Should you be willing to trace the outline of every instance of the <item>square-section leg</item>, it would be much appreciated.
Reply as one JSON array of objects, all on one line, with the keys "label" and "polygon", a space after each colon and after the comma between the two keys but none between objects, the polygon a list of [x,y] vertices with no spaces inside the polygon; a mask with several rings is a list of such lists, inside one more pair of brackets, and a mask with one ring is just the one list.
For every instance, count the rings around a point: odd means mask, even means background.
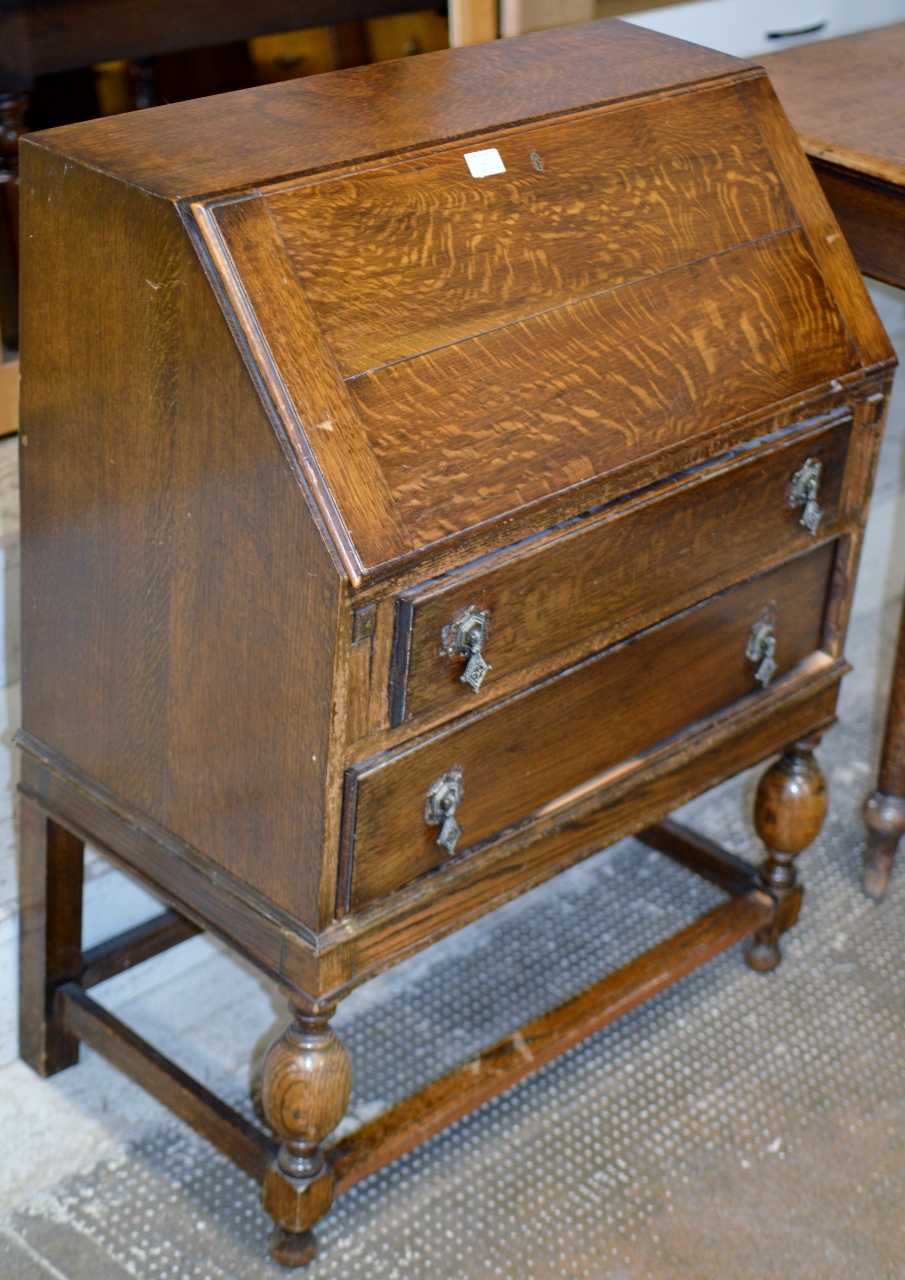
[{"label": "square-section leg", "polygon": [[84,844],[48,816],[24,794],[21,799],[19,856],[20,933],[20,1052],[23,1059],[45,1078],[78,1062],[79,1041],[61,1026],[53,1012],[54,993],[62,983],[79,978],[81,970],[81,935]]}]

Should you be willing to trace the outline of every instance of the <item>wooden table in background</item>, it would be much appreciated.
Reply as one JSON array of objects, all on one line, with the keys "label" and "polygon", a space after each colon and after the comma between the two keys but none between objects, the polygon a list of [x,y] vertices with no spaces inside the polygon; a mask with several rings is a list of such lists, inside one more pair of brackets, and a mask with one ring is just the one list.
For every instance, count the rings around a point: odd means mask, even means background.
[{"label": "wooden table in background", "polygon": [[[863,273],[905,289],[905,23],[789,50],[762,59]],[[877,787],[864,809],[869,834],[864,863],[864,889],[875,898],[884,896],[898,843],[905,830],[905,621],[900,630]]]}]

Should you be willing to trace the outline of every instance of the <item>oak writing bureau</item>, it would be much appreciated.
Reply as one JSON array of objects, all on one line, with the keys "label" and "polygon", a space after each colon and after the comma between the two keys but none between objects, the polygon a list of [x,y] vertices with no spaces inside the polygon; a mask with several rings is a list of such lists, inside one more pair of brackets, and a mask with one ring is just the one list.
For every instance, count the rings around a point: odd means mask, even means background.
[{"label": "oak writing bureau", "polygon": [[[905,288],[905,123],[900,113],[905,105],[905,23],[784,51],[767,58],[771,77],[862,272],[899,288]],[[905,622],[901,623],[876,790],[867,800],[864,811],[868,837],[863,857],[863,883],[867,894],[880,900],[886,891],[896,851],[905,829]]]},{"label": "oak writing bureau", "polygon": [[[754,968],[772,968],[801,900],[792,859],[820,830],[827,794],[811,748],[833,719],[846,621],[894,357],[846,245],[760,68],[619,22],[603,22],[273,86],[33,135],[24,141],[23,533],[22,1052],[45,1075],[73,1064],[84,1040],[153,1092],[262,1183],[274,1257],[292,1266],[314,1256],[313,1226],[340,1192],[740,939]],[[723,888],[726,902],[645,955],[330,1146],[350,1094],[350,1059],[328,1022],[338,999],[356,984],[608,843],[632,833]],[[272,1133],[249,1124],[107,1013],[87,992],[93,984],[201,929],[211,930],[282,985],[297,1013],[264,1060],[263,1103]],[[768,852],[760,871],[669,820],[668,811],[720,780],[779,752],[759,788],[755,820]],[[83,840],[147,883],[170,908],[154,923],[85,953],[78,934]]]}]

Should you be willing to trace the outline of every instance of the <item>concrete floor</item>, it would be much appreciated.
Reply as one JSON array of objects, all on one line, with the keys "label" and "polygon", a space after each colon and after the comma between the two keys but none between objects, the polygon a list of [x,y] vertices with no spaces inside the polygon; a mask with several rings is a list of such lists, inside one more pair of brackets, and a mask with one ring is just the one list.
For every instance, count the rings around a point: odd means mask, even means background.
[{"label": "concrete floor", "polygon": [[[760,978],[731,951],[343,1198],[320,1230],[321,1254],[306,1275],[320,1277],[454,1278],[667,1277],[891,1280],[905,1275],[905,1224],[900,1206],[905,1160],[905,873],[879,908],[862,897],[857,881],[861,835],[858,808],[873,775],[905,563],[903,457],[905,407],[900,396],[891,417],[847,652],[857,671],[845,683],[838,724],[820,750],[833,801],[822,837],[800,858],[807,903],[778,973]],[[251,1280],[285,1274],[266,1259],[266,1227],[252,1183],[89,1050],[77,1067],[43,1082],[13,1058],[15,912],[9,736],[18,708],[14,609],[6,610],[5,726],[0,729],[0,996],[0,1129],[0,1278]],[[336,1022],[353,1055],[356,1079],[351,1122],[361,1121],[678,927],[713,901],[712,890],[635,842],[625,841],[357,991],[341,1006]],[[198,938],[96,989],[96,996],[164,1051],[237,1104],[247,1105],[248,1064],[283,1011],[273,988],[207,938]],[[141,891],[93,857],[85,907],[86,944],[152,914],[157,906]],[[694,802],[686,818],[744,856],[760,856],[749,822],[753,777],[743,776]],[[0,443],[0,529],[8,583],[16,570],[11,448]],[[905,348],[905,294],[872,285],[881,314],[900,350]]]}]

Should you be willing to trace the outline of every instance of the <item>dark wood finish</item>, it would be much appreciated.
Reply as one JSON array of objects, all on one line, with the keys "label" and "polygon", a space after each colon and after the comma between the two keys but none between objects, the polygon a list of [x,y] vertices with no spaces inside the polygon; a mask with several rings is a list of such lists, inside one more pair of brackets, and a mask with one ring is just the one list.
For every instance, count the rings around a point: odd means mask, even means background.
[{"label": "dark wood finish", "polygon": [[[316,316],[286,257],[279,231],[262,197],[218,207],[215,221],[199,210],[199,223],[266,382],[284,421],[351,580],[357,586],[365,566],[391,561],[408,549],[408,538],[385,481],[370,450],[347,390],[328,352],[324,350]],[[262,345],[253,315],[279,297],[280,317],[267,332],[267,345]],[[341,495],[347,500],[339,511],[332,495]]]},{"label": "dark wood finish", "polygon": [[325,1161],[322,1142],[337,1127],[348,1105],[352,1080],[352,1067],[348,1051],[329,1026],[327,1014],[311,1015],[297,1008],[292,1023],[270,1044],[263,1063],[262,1100],[267,1119],[281,1140],[275,1164],[264,1179],[262,1204],[276,1222],[269,1246],[276,1261],[295,1266],[301,1256],[306,1262],[315,1255],[311,1228],[331,1207],[334,1189],[334,1173]]},{"label": "dark wood finish", "polygon": [[[843,671],[842,647],[893,358],[849,253],[761,71],[619,23],[589,25],[61,129],[24,140],[23,491],[24,709],[22,794],[42,822],[84,839],[141,880],[185,921],[215,933],[283,986],[299,1015],[269,1052],[264,1096],[283,1151],[262,1173],[275,1257],[295,1265],[312,1256],[311,1226],[330,1206],[336,1175],[321,1153],[348,1097],[348,1059],[326,1024],[337,1000],[359,982],[622,836],[646,831],[705,788],[829,727]],[[540,1032],[538,1062],[745,933],[789,927],[799,892],[764,885],[707,843],[662,827],[656,837],[674,857],[741,895]],[[533,641],[511,666],[504,659],[475,703],[450,698],[448,667],[432,702],[430,647],[441,645],[446,601],[467,609],[474,584],[488,583]],[[226,1144],[235,1128],[187,1083],[66,990],[67,1017]],[[461,853],[442,858],[426,793],[464,766]],[[377,1162],[454,1116],[438,1089],[414,1105],[437,1109],[375,1144]],[[465,1109],[503,1086],[523,1059],[515,1040],[454,1104]],[[91,959],[87,979],[180,933],[174,923]],[[803,526],[789,486],[804,471],[822,523]],[[463,153],[497,148],[507,173],[473,179]],[[411,654],[412,718],[389,714]]]},{"label": "dark wood finish", "polygon": [[71,1034],[56,1014],[53,1003],[57,987],[81,975],[83,842],[23,796],[20,803],[19,876],[20,1054],[42,1077],[52,1075],[78,1062],[78,1039]]},{"label": "dark wood finish", "polygon": [[[80,982],[70,981],[56,989],[53,1008],[62,1025],[155,1096],[263,1186],[262,1203],[275,1219],[270,1245],[273,1258],[287,1266],[305,1266],[316,1254],[316,1241],[310,1228],[328,1211],[334,1197],[499,1094],[770,921],[777,905],[767,893],[751,887],[662,943],[482,1053],[324,1151],[322,1141],[335,1128],[347,1105],[351,1083],[351,1064],[345,1048],[329,1027],[327,1013],[315,1016],[296,1008],[293,1022],[271,1043],[263,1064],[263,1101],[269,1122],[284,1140],[278,1145],[91,999]],[[700,839],[671,823],[671,843]],[[710,845],[712,863],[720,855],[731,864],[732,857]]]},{"label": "dark wood finish", "polygon": [[68,982],[57,990],[55,1000],[56,1015],[71,1037],[88,1045],[146,1090],[203,1136],[247,1174],[262,1183],[276,1151],[276,1143],[138,1036],[85,993],[79,982]]},{"label": "dark wood finish", "polygon": [[772,915],[774,907],[766,893],[753,891],[717,907],[680,932],[555,1009],[526,1026],[381,1115],[335,1145],[327,1154],[336,1175],[337,1191],[342,1192],[496,1096],[746,936]]},{"label": "dark wood finish", "polygon": [[905,161],[900,105],[903,101],[902,60],[905,55],[905,24],[895,24],[782,51],[762,60],[795,130],[805,137],[853,158],[847,167],[877,174],[884,164],[897,165]]},{"label": "dark wood finish", "polygon": [[761,779],[755,801],[755,826],[768,851],[759,873],[761,884],[775,898],[777,909],[771,922],[753,936],[744,953],[750,967],[762,972],[772,970],[780,963],[779,937],[797,921],[802,889],[797,884],[794,858],[816,838],[823,824],[828,804],[825,779],[813,755],[814,739],[796,743],[787,749]]},{"label": "dark wood finish", "polygon": [[855,183],[842,165],[832,165],[812,157],[812,165],[860,269],[866,274],[900,288],[905,287],[905,264],[902,247],[905,230],[905,186],[886,184],[860,173]]},{"label": "dark wood finish", "polygon": [[863,867],[863,882],[865,890],[871,897],[880,900],[885,894],[899,842],[905,831],[905,622],[901,622],[883,740],[877,790],[868,798],[864,812],[868,838]]},{"label": "dark wood finish", "polygon": [[[776,617],[776,674],[784,674],[819,647],[835,546],[830,543],[655,628],[553,680],[442,733],[356,767],[347,777],[346,822],[350,828],[349,883],[342,906],[354,912],[441,864],[447,852],[437,845],[437,829],[424,823],[424,797],[434,781],[456,766],[463,770],[464,795],[457,816],[465,830],[455,854],[459,856],[575,788],[755,690],[757,664],[745,656],[750,631],[766,608]],[[673,681],[669,699],[661,692]]]},{"label": "dark wood finish", "polygon": [[891,350],[888,338],[872,306],[850,250],[839,234],[839,228],[814,176],[806,164],[802,164],[800,147],[787,117],[779,107],[768,79],[760,78],[739,84],[739,92],[752,112],[773,159],[779,176],[801,220],[809,245],[830,293],[851,334],[862,361],[867,364],[886,359]]},{"label": "dark wood finish", "polygon": [[[627,763],[552,807],[512,833],[505,833],[477,857],[451,862],[357,916],[346,919],[315,936],[249,889],[161,830],[146,830],[149,824],[57,761],[49,769],[29,754],[23,757],[23,791],[77,834],[90,835],[93,845],[145,881],[155,894],[218,935],[312,1008],[330,1008],[349,988],[517,895],[607,844],[633,833],[747,766],[781,750],[789,735],[832,724],[838,682],[848,666],[818,653],[796,673],[668,743]],[[23,740],[30,753],[38,744]]]},{"label": "dark wood finish", "polygon": [[25,114],[27,103],[25,95],[0,91],[0,339],[6,348],[15,349],[18,345],[19,170],[18,157],[20,137],[26,132]]},{"label": "dark wood finish", "polygon": [[[458,714],[505,691],[533,664],[580,657],[715,593],[737,579],[739,570],[754,571],[813,543],[815,536],[801,525],[802,506],[789,503],[792,479],[809,458],[821,463],[820,504],[824,513],[816,533],[826,537],[840,512],[843,474],[849,449],[850,423],[844,421],[798,438],[780,437],[772,450],[763,448],[753,455],[744,450],[723,469],[690,475],[666,495],[647,494],[640,504],[569,524],[553,540],[540,537],[522,544],[521,555],[483,559],[459,572],[405,591],[398,600],[396,658],[391,676],[394,723],[442,708]],[[492,666],[477,695],[460,679],[465,660],[444,653],[441,633],[459,611],[470,606],[488,611],[492,630],[483,652]]]},{"label": "dark wood finish", "polygon": [[139,0],[119,0],[114,6],[104,0],[52,0],[37,5],[26,0],[10,0],[0,14],[0,88],[31,88],[35,76],[117,59],[136,59],[248,39],[254,36],[344,22],[399,12],[399,0],[294,0],[265,0],[251,8],[240,0],[155,0],[153,7]]},{"label": "dark wood finish", "polygon": [[[377,164],[348,176],[276,189],[266,199],[289,256],[342,376],[348,379],[525,319],[782,231],[795,224],[795,214],[779,184],[751,183],[750,174],[774,171],[758,132],[732,86],[676,99],[666,119],[658,102],[646,102],[609,114],[603,130],[597,113],[503,133],[480,144],[496,143],[506,167],[506,183],[475,182],[462,159],[462,147],[434,151],[418,159]],[[676,227],[667,202],[628,200],[623,167],[629,154],[637,190],[677,182],[685,217]],[[731,149],[739,169],[728,171],[719,157]]]},{"label": "dark wood finish", "polygon": [[674,860],[725,891],[735,896],[749,892],[756,886],[758,879],[757,869],[742,859],[729,853],[716,843],[672,820],[666,819],[637,833],[637,839]]},{"label": "dark wood finish", "polygon": [[82,953],[81,962],[80,985],[87,989],[117,975],[199,933],[200,928],[171,909],[166,912],[109,939]]},{"label": "dark wood finish", "polygon": [[[267,200],[298,276],[305,281],[322,265],[309,246],[298,249],[301,225],[328,242],[324,292],[339,268],[356,274],[342,243],[324,231],[336,206],[382,210],[392,232],[366,226],[359,231],[367,283],[360,300],[320,314],[303,299],[260,196],[215,206],[199,220],[215,258],[220,238],[240,279],[260,281],[244,299],[228,268],[221,273],[251,342],[270,353],[357,548],[348,565],[353,580],[386,557],[437,542],[525,505],[671,449],[723,422],[814,386],[816,369],[832,365],[842,377],[858,367],[857,357],[799,230],[775,233],[797,221],[792,207],[778,199],[752,230],[717,215],[716,199],[691,247],[674,238],[659,260],[648,250],[632,274],[607,263],[609,239],[600,246],[600,280],[585,272],[586,244],[606,235],[608,227],[564,229],[557,255],[540,246],[517,275],[501,257],[499,290],[507,309],[487,305],[487,270],[471,265],[485,283],[430,266],[431,255],[457,257],[456,234],[468,245],[499,223],[526,245],[540,237],[531,223],[544,224],[545,203],[531,191],[527,172],[544,181],[527,156],[541,146],[554,174],[558,153],[573,150],[587,168],[597,119],[546,126],[546,144],[532,130],[488,136],[515,170],[498,200],[482,197],[471,224],[440,235],[438,212],[462,203],[460,187],[470,181],[460,147],[409,164],[375,169],[376,191],[359,191],[370,173],[282,189]],[[602,191],[613,224],[637,215],[631,190]],[[327,344],[349,316],[356,346],[339,357],[345,390]],[[720,117],[721,95],[704,93],[695,100],[696,111],[717,115],[716,132],[730,128]],[[639,161],[642,173],[664,163],[657,134]],[[426,295],[420,309],[408,306],[404,323],[392,309],[395,298]],[[742,304],[731,320],[712,300],[729,292]],[[564,174],[562,199],[574,201],[583,175]],[[408,218],[391,202],[407,179],[411,190]],[[385,280],[394,258],[420,266]],[[464,320],[438,328],[442,306]],[[722,96],[750,128],[732,89]],[[739,279],[750,280],[757,307],[738,290]],[[633,130],[640,107],[631,106],[622,130]],[[536,376],[535,350],[546,351],[544,375]],[[422,186],[437,183],[430,202],[417,198]],[[389,297],[383,311],[373,306],[372,290]],[[375,492],[368,511],[361,510],[361,489]],[[299,379],[299,350],[306,351],[307,376]],[[385,479],[357,479],[358,465],[371,478],[379,466]],[[352,466],[344,458],[361,432]],[[693,158],[681,155],[703,189]],[[373,340],[365,334],[366,321],[379,329]],[[337,517],[325,502],[324,517],[333,525]],[[639,243],[662,240],[664,227]],[[608,109],[606,132],[618,121]],[[697,334],[692,351],[684,335]]]},{"label": "dark wood finish", "polygon": [[[905,55],[905,23],[787,51],[764,60],[768,70],[862,272],[891,284],[905,288],[905,134],[902,66]],[[885,894],[899,840],[905,831],[905,626],[902,627],[893,677],[877,789],[864,806],[867,837],[863,871],[865,892],[878,900]]]},{"label": "dark wood finish", "polygon": [[[799,232],[793,231],[552,311],[362,376],[349,384],[374,450],[417,546],[510,514],[517,503],[526,504],[669,450],[739,414],[800,393],[821,380],[817,368],[834,367],[842,376],[855,370],[859,361],[825,293],[824,285]],[[750,282],[759,308],[729,317],[712,309],[713,299],[737,290],[742,278]],[[537,376],[536,350],[545,350],[550,380]],[[418,440],[406,427],[417,414],[426,436]],[[688,350],[687,333],[698,332],[702,349]]]},{"label": "dark wood finish", "polygon": [[564,28],[533,36],[445,51],[257,88],[213,102],[206,99],[60,129],[43,136],[44,144],[165,198],[176,201],[224,190],[246,190],[285,176],[402,152],[443,139],[470,137],[513,122],[566,113],[594,104],[668,90],[677,86],[751,72],[740,60],[615,21]]},{"label": "dark wood finish", "polygon": [[[48,169],[32,170],[31,189],[37,205],[22,271],[27,310],[21,462],[23,551],[26,579],[54,585],[25,610],[23,632],[30,659],[22,678],[24,724],[119,796],[197,847],[215,850],[218,861],[246,881],[273,873],[265,892],[313,927],[318,924],[318,882],[279,860],[259,858],[259,848],[300,849],[319,866],[323,820],[314,797],[322,793],[329,752],[331,677],[339,588],[332,559],[252,383],[236,354],[229,330],[175,216],[126,186],[105,187],[101,217],[80,235],[79,257],[89,267],[56,302],[49,301],[76,266],[62,238],[95,198],[97,178],[82,170],[86,185],[67,204],[62,224],[36,212],[63,177],[59,159],[47,153]],[[52,429],[46,378],[67,380],[67,413]],[[313,646],[296,622],[308,618],[321,637]],[[199,789],[194,764],[205,758],[210,782]],[[129,285],[106,300],[109,280],[116,275]],[[151,218],[146,237],[134,234],[143,210]],[[293,562],[288,579],[274,576],[273,565]],[[286,806],[286,795],[306,796],[305,806]],[[249,769],[258,779],[249,805]],[[83,323],[86,313],[98,316],[93,331]],[[123,354],[116,364],[104,354],[114,348]],[[134,342],[143,349],[134,359],[126,354]],[[233,425],[220,441],[225,418]]]}]

